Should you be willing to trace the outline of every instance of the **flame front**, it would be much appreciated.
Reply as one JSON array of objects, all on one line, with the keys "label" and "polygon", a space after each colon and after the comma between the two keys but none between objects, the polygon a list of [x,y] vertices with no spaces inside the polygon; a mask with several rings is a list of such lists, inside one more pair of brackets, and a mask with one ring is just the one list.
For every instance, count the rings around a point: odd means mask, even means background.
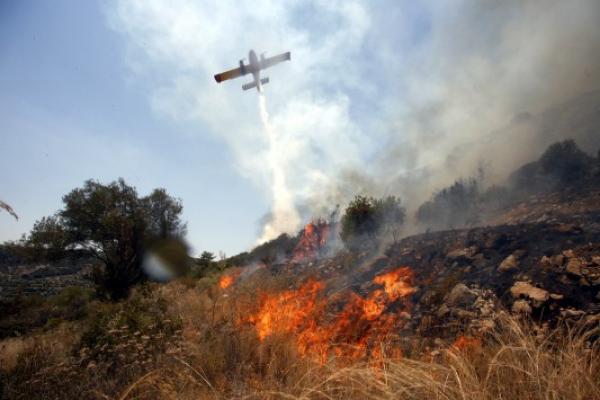
[{"label": "flame front", "polygon": [[289,290],[274,294],[263,295],[258,312],[247,320],[253,324],[261,341],[272,335],[286,335],[295,338],[298,353],[302,356],[309,356],[323,362],[330,356],[346,359],[380,359],[385,356],[400,356],[399,349],[385,348],[386,344],[393,341],[396,336],[395,332],[410,315],[410,301],[408,296],[416,291],[412,285],[413,273],[409,267],[403,267],[375,277],[373,283],[384,287],[374,290],[367,298],[354,293],[350,293],[343,309],[337,313],[328,312],[327,304],[321,295],[324,288],[323,283],[313,280],[309,281],[296,290]]},{"label": "flame front", "polygon": [[251,317],[250,320],[255,326],[259,337],[262,340],[268,336],[277,333],[288,334],[305,329],[304,324],[313,318],[312,314],[318,306],[317,303],[317,297],[319,293],[323,288],[323,284],[316,281],[309,281],[299,289],[286,291],[273,295],[264,296],[260,310],[257,314]]},{"label": "flame front", "polygon": [[229,287],[234,283],[235,279],[233,275],[224,275],[220,278],[219,283],[219,285],[221,289],[225,289]]},{"label": "flame front", "polygon": [[293,254],[292,261],[300,263],[312,260],[316,258],[326,245],[329,238],[329,224],[325,221],[321,219],[308,223],[305,227],[298,243],[294,250]]}]

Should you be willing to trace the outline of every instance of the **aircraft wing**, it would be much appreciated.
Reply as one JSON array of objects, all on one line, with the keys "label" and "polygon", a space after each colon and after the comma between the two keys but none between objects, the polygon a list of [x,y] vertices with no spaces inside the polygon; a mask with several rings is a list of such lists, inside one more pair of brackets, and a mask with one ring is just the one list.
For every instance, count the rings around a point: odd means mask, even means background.
[{"label": "aircraft wing", "polygon": [[237,78],[243,75],[242,72],[241,68],[237,68],[233,69],[214,75],[216,82],[221,82],[226,80],[233,79]]},{"label": "aircraft wing", "polygon": [[291,52],[287,52],[282,54],[267,58],[261,61],[261,69],[265,69],[284,61],[290,60],[291,58]]}]

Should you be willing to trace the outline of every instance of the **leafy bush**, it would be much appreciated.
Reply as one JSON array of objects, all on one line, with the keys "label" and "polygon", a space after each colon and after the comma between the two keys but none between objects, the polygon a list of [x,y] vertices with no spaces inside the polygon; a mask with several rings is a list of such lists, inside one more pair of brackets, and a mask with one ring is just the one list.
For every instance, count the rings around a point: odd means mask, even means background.
[{"label": "leafy bush", "polygon": [[353,250],[366,249],[374,246],[380,240],[386,236],[391,235],[395,240],[404,221],[405,215],[405,210],[401,205],[400,199],[393,196],[389,196],[382,199],[378,199],[357,195],[350,203],[347,207],[341,219],[341,227],[340,236],[346,247]]}]

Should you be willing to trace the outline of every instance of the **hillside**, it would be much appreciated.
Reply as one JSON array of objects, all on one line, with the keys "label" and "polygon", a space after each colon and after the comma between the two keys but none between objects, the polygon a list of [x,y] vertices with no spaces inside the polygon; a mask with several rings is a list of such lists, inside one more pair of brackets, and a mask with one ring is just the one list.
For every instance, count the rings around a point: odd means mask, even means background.
[{"label": "hillside", "polygon": [[[597,158],[581,153],[567,141],[549,148],[539,159],[516,170],[506,186],[468,192],[470,204],[457,203],[458,210],[468,210],[459,218],[453,218],[454,229],[433,230],[350,250],[342,247],[338,239],[340,226],[336,219],[311,221],[296,237],[286,235],[218,264],[208,258],[196,260],[213,266],[198,276],[185,276],[168,284],[146,283],[135,288],[129,298],[112,303],[94,297],[88,288],[69,288],[45,299],[24,296],[2,303],[4,315],[0,322],[3,339],[0,354],[4,398],[76,398],[83,390],[93,398],[396,398],[401,391],[408,398],[600,398],[598,352],[600,320],[600,195]],[[86,270],[82,259],[72,266],[55,262],[56,267],[20,267],[21,280],[66,283]],[[463,195],[460,182],[432,197],[429,210],[448,205],[456,194]],[[553,185],[529,185],[531,179]],[[472,227],[473,214],[480,223]]]}]

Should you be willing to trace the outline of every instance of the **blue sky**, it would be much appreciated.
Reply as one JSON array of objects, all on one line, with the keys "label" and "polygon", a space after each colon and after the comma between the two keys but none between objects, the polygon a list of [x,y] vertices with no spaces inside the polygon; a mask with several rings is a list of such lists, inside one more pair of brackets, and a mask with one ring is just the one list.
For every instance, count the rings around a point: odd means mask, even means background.
[{"label": "blue sky", "polygon": [[[273,0],[204,2],[187,0],[41,1],[0,1],[0,199],[12,205],[21,218],[17,221],[0,212],[0,241],[17,239],[31,228],[34,221],[61,208],[61,196],[91,178],[106,182],[122,177],[144,195],[157,186],[182,199],[194,252],[223,250],[229,255],[253,247],[274,210],[273,174],[276,169],[284,174],[291,204],[305,220],[328,213],[336,204],[345,204],[355,193],[401,195],[410,209],[455,178],[472,174],[482,162],[482,153],[499,180],[517,164],[531,159],[536,137],[531,126],[501,141],[489,133],[504,127],[517,113],[536,113],[585,91],[598,88],[599,4],[593,0],[579,0],[568,4],[559,0],[509,2],[353,0]],[[265,101],[275,137],[268,137],[260,119],[256,93],[240,91],[244,78],[216,85],[212,74],[234,67],[250,48],[272,55],[291,49],[292,61],[270,69]],[[280,226],[280,231],[294,232],[302,227],[296,223]]]},{"label": "blue sky", "polygon": [[198,127],[154,116],[148,101],[148,87],[132,78],[125,61],[122,37],[108,27],[104,3],[75,1],[5,2],[0,3],[0,119],[1,123],[0,166],[1,198],[13,206],[20,216],[18,223],[2,215],[0,240],[16,239],[30,228],[35,220],[52,213],[61,207],[61,197],[90,178],[108,182],[122,176],[143,195],[155,187],[164,187],[173,195],[183,200],[190,233],[189,238],[197,251],[205,250],[235,252],[252,245],[258,230],[257,219],[268,209],[267,199],[233,169],[230,152],[216,137],[196,132]]}]

